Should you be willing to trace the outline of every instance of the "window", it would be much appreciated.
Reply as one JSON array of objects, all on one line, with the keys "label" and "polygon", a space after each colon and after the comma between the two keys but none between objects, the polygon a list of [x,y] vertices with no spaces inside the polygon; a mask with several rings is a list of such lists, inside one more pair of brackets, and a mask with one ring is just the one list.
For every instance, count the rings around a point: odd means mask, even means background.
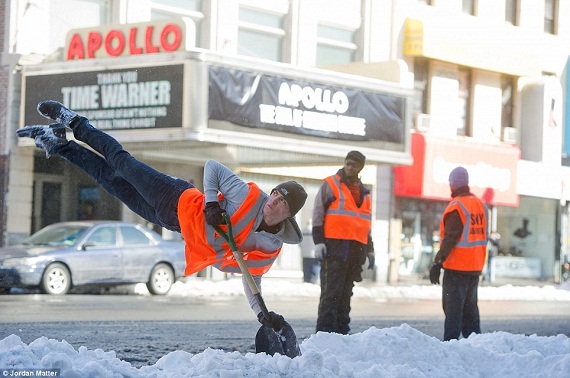
[{"label": "window", "polygon": [[514,97],[514,78],[510,76],[503,75],[501,78],[502,98],[502,104],[501,127],[502,129],[506,127],[513,127]]},{"label": "window", "polygon": [[196,11],[200,12],[202,9],[202,0],[151,0],[151,7],[162,7],[178,8],[187,10],[192,11]]},{"label": "window", "polygon": [[517,4],[518,0],[505,0],[505,21],[513,25],[518,25],[517,22],[517,15],[518,9]]},{"label": "window", "polygon": [[67,33],[73,29],[99,26],[111,22],[110,6],[108,0],[60,0],[56,1],[14,1],[8,2],[13,9],[9,8],[14,18],[13,27],[9,28],[9,49],[11,53],[22,54],[38,54],[47,55],[57,52],[58,48],[65,46]]},{"label": "window", "polygon": [[475,15],[475,4],[474,0],[462,0],[462,12],[471,15]]},{"label": "window", "polygon": [[[428,69],[429,67],[427,59],[417,58],[414,61],[414,87],[413,108],[412,110],[414,115],[424,114],[427,113],[427,100],[428,80],[429,74]],[[422,125],[415,124],[417,129],[422,128]],[[416,123],[420,121],[416,119]]]},{"label": "window", "polygon": [[356,41],[357,35],[357,31],[324,25],[318,25],[317,36],[317,50],[316,65],[322,65],[341,64],[353,62],[355,59],[355,55],[357,48]]},{"label": "window", "polygon": [[151,20],[158,20],[179,17],[187,17],[193,20],[196,27],[195,46],[198,47],[203,47],[204,44],[202,40],[202,28],[204,24],[203,2],[202,0],[151,0]]},{"label": "window", "polygon": [[284,15],[242,7],[240,7],[239,13],[238,36],[238,54],[266,59],[274,61],[283,61],[283,44],[286,33],[284,29]]},{"label": "window", "polygon": [[88,246],[97,247],[108,247],[116,245],[116,232],[115,227],[111,226],[103,226],[105,227],[100,227],[95,230],[88,238],[85,244]]},{"label": "window", "polygon": [[471,73],[469,69],[465,68],[459,68],[459,77],[458,107],[457,110],[461,121],[457,129],[457,135],[468,135],[470,114],[470,99],[471,95],[470,91],[471,85]]},{"label": "window", "polygon": [[120,226],[123,242],[123,246],[143,245],[146,246],[154,244],[143,232],[133,227]]},{"label": "window", "polygon": [[556,20],[556,16],[558,9],[558,0],[545,0],[544,17],[544,32],[551,34],[556,34],[557,30]]}]

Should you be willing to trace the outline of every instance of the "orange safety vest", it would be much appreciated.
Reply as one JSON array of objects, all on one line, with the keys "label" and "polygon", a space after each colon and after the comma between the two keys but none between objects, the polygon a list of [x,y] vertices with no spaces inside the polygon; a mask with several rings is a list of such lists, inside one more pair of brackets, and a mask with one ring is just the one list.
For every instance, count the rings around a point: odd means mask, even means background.
[{"label": "orange safety vest", "polygon": [[[190,188],[183,192],[178,203],[178,216],[183,237],[185,241],[185,250],[186,264],[185,275],[190,275],[212,265],[223,272],[234,273],[242,273],[227,242],[212,227],[205,222],[204,209],[204,194],[195,188]],[[230,218],[234,239],[238,248],[248,237],[253,231],[253,227],[258,213],[265,200],[258,186],[253,183],[248,183],[250,190],[245,200],[237,210]],[[252,275],[262,275],[268,271],[282,248],[267,253],[255,250],[244,253],[244,259]],[[227,225],[219,225],[223,231],[227,231]],[[222,200],[224,196],[220,195],[218,199]]]},{"label": "orange safety vest", "polygon": [[325,180],[332,190],[335,199],[330,205],[325,213],[324,222],[324,232],[325,238],[349,240],[355,240],[363,244],[367,244],[371,226],[371,203],[369,194],[365,195],[362,204],[358,207],[347,185],[341,183],[338,175],[334,175],[326,178]]},{"label": "orange safety vest", "polygon": [[457,209],[464,226],[462,234],[457,244],[443,263],[444,269],[448,269],[460,271],[480,271],[484,268],[486,254],[487,242],[487,207],[477,197],[471,195],[467,196],[459,196],[451,201],[444,212],[440,226],[440,240],[443,240],[445,230],[445,226],[443,221],[448,213]]}]

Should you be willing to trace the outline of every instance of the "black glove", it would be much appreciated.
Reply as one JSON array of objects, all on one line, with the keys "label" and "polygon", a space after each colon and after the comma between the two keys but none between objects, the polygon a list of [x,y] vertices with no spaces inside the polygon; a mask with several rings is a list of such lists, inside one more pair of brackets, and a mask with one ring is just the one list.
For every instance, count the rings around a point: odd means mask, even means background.
[{"label": "black glove", "polygon": [[368,265],[368,269],[370,270],[374,269],[375,263],[375,253],[373,252],[368,252],[367,255],[369,264]]},{"label": "black glove", "polygon": [[224,220],[223,214],[227,212],[220,207],[218,201],[214,202],[207,202],[204,209],[205,216],[206,222],[210,225],[215,226],[227,223]]},{"label": "black glove", "polygon": [[258,319],[259,322],[264,325],[269,327],[278,332],[279,331],[283,328],[285,321],[284,317],[283,316],[272,311],[268,313],[269,317],[270,318],[266,318],[263,314],[263,312],[261,312],[257,315]]},{"label": "black glove", "polygon": [[433,284],[440,284],[440,277],[442,265],[439,263],[434,262],[431,267],[430,270],[429,277],[430,275],[430,282]]}]

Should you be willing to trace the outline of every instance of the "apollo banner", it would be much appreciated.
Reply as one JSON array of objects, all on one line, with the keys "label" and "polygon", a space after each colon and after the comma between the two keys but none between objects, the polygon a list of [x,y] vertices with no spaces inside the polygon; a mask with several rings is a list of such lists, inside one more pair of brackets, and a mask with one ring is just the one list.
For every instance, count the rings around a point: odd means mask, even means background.
[{"label": "apollo banner", "polygon": [[320,137],[354,141],[381,141],[399,144],[404,144],[405,116],[406,98],[391,94],[370,92],[322,83],[214,66],[209,66],[209,119],[228,121],[238,125]]},{"label": "apollo banner", "polygon": [[90,120],[91,124],[100,129],[122,129],[182,127],[183,65],[163,65],[165,66],[139,67],[99,71],[61,73],[44,75],[29,75],[25,77],[25,105],[24,124],[45,124],[46,120],[37,114],[36,107],[39,102],[47,99],[56,100]]}]

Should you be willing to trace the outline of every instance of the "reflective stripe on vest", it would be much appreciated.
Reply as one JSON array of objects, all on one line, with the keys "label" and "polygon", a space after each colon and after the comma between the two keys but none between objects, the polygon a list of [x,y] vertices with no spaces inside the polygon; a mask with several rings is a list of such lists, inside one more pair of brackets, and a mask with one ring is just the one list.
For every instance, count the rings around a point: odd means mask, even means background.
[{"label": "reflective stripe on vest", "polygon": [[[204,195],[196,189],[192,188],[185,191],[180,198],[178,211],[182,234],[186,242],[185,252],[187,265],[185,271],[185,275],[193,274],[211,265],[224,272],[237,273],[241,272],[225,239],[216,233],[212,226],[206,224],[203,213],[204,207]],[[253,183],[248,183],[250,189],[246,198],[234,214],[230,215],[235,242],[239,247],[253,231],[253,227],[258,213],[265,200],[258,186]],[[268,271],[282,248],[269,252],[251,251],[244,253],[244,257],[251,273],[255,275],[261,275]],[[227,226],[221,225],[222,230],[227,231]]]},{"label": "reflective stripe on vest", "polygon": [[[265,199],[260,195],[261,191],[257,185],[250,183],[250,193],[247,198],[237,211],[230,217],[234,239],[238,248],[247,238],[252,231],[258,211],[250,211],[263,206]],[[227,242],[210,227],[206,227],[206,231],[208,240],[216,252],[217,262],[212,265],[222,271],[230,273],[241,273],[241,269],[234,258]],[[281,249],[269,254],[258,251],[251,251],[243,254],[244,260],[250,271],[255,275],[260,275],[266,273],[276,259]],[[220,228],[227,233],[227,225],[221,225]],[[223,201],[223,195],[219,194],[219,201]]]},{"label": "reflective stripe on vest", "polygon": [[[445,232],[444,220],[446,215],[452,211],[457,209],[463,223],[463,232],[458,242],[449,255],[443,263],[443,268],[448,269],[462,271],[482,271],[485,261],[487,242],[487,208],[480,200],[473,196],[463,196],[457,198],[450,202],[444,213],[440,227],[440,238],[443,239]],[[474,214],[476,218],[474,225],[472,218]],[[481,219],[477,219],[478,215]]]},{"label": "reflective stripe on vest", "polygon": [[[271,254],[255,251],[248,252],[243,254],[244,259],[247,266],[252,275],[262,275],[268,271],[276,259],[282,249],[280,247],[278,250]],[[241,273],[241,270],[237,264],[237,261],[232,257],[212,265],[223,272],[232,273]]]},{"label": "reflective stripe on vest", "polygon": [[[462,236],[458,242],[456,246],[459,247],[466,247],[483,246],[487,247],[487,239],[485,236],[485,240],[477,240],[469,241],[469,234],[471,227],[464,225]],[[459,201],[458,200],[457,204],[462,210],[465,215],[465,220],[470,219],[471,214],[468,210],[464,205],[464,204]],[[487,215],[485,210],[484,214],[485,222],[485,226],[487,223]]]},{"label": "reflective stripe on vest", "polygon": [[326,211],[324,219],[324,228],[325,238],[335,239],[354,240],[358,241],[363,244],[367,244],[371,225],[371,211],[370,194],[364,196],[362,205],[358,207],[347,185],[342,185],[337,174],[325,179],[332,191],[335,198]]}]

